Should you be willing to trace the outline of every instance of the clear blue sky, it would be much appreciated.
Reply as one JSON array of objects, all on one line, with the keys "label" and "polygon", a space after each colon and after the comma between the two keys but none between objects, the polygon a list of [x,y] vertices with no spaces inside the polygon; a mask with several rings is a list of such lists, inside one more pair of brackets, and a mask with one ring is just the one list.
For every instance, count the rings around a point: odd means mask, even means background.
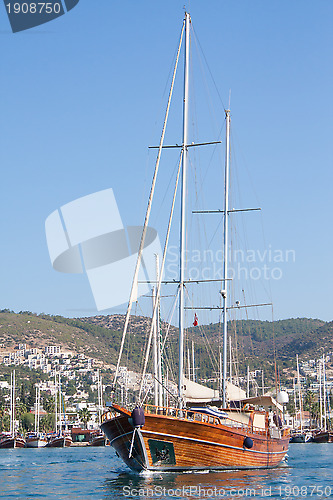
[{"label": "clear blue sky", "polygon": [[[1,149],[0,227],[1,231],[0,262],[0,308],[76,316],[96,314],[93,299],[86,276],[57,273],[51,266],[45,239],[44,223],[47,216],[62,205],[90,193],[112,187],[125,225],[142,224],[152,163],[147,147],[159,140],[162,110],[166,101],[165,88],[181,27],[184,1],[114,0],[80,0],[79,4],[69,13],[43,26],[16,34],[11,33],[4,6],[0,5],[1,74]],[[276,318],[309,317],[332,320],[333,284],[332,260],[333,110],[333,2],[329,0],[236,0],[232,2],[223,0],[192,0],[188,5],[195,31],[224,102],[228,102],[230,89],[235,136],[250,175],[255,196],[247,200],[261,206],[266,248],[283,251],[294,250],[295,261],[281,263],[282,278],[270,282]]]}]

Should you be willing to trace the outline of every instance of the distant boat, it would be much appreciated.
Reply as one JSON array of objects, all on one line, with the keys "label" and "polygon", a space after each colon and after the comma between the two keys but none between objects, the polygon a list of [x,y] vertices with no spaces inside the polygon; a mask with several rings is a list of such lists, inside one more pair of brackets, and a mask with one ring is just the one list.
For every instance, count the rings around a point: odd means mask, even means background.
[{"label": "distant boat", "polygon": [[4,433],[0,434],[0,448],[22,448],[25,446],[25,442],[24,438],[17,433],[15,427],[15,421],[16,423],[15,414],[15,369],[11,375],[11,383],[10,404],[10,408],[11,412],[10,419],[10,429],[9,433]]},{"label": "distant boat", "polygon": [[319,443],[333,443],[333,432],[331,431],[325,430],[327,431],[323,430],[321,431],[317,431],[312,437],[312,442]]},{"label": "distant boat", "polygon": [[72,445],[72,439],[70,435],[66,435],[62,433],[58,433],[60,434],[53,434],[46,436],[48,437],[48,441],[46,445],[48,447],[55,447],[59,448],[64,447],[68,447]]},{"label": "distant boat", "polygon": [[23,437],[18,435],[13,436],[10,434],[3,433],[1,434],[0,435],[0,449],[9,448],[21,448],[25,447],[25,441]]},{"label": "distant boat", "polygon": [[303,431],[301,432],[292,432],[291,435],[290,439],[290,443],[307,443],[312,441],[312,433],[310,432]]},{"label": "distant boat", "polygon": [[[48,441],[46,445],[48,447],[68,447],[72,445],[72,439],[71,435],[67,431],[67,427],[66,422],[65,411],[62,412],[62,397],[61,384],[60,373],[58,379],[55,373],[55,422],[56,426],[55,433],[49,434],[47,436]],[[64,416],[65,425],[65,430],[63,430],[63,425],[62,416]],[[58,397],[59,399],[59,405],[58,402]]]},{"label": "distant boat", "polygon": [[319,361],[319,394],[320,416],[320,429],[314,432],[312,438],[312,442],[319,443],[333,443],[333,431],[329,428],[327,414],[328,416],[330,413],[330,402],[328,394],[326,388],[326,379],[325,358],[325,354]]},{"label": "distant boat", "polygon": [[105,446],[106,444],[107,439],[104,433],[99,433],[93,434],[92,433],[90,445],[93,446]]},{"label": "distant boat", "polygon": [[[303,402],[302,389],[300,376],[298,355],[296,355],[297,377],[298,394],[299,406],[299,427],[291,431],[290,443],[309,443],[312,439],[312,433],[308,430],[303,429],[303,418],[304,420]],[[293,380],[294,390],[294,398],[295,412],[297,417],[297,401],[295,380]]]},{"label": "distant boat", "polygon": [[[98,379],[97,383],[98,393],[98,419],[99,425],[101,422],[101,418],[103,411],[103,399],[102,380],[99,369],[98,372]],[[107,441],[107,439],[104,433],[105,432],[97,431],[93,433],[92,432],[90,444],[92,446],[105,446]]]},{"label": "distant boat", "polygon": [[26,438],[26,447],[31,448],[38,448],[45,447],[48,441],[45,434],[40,433],[39,429],[40,411],[40,387],[36,385],[36,391],[35,414],[35,425],[34,432],[27,435]]},{"label": "distant boat", "polygon": [[39,448],[44,447],[48,444],[47,438],[45,434],[37,433],[31,433],[26,436],[26,447],[31,448]]}]

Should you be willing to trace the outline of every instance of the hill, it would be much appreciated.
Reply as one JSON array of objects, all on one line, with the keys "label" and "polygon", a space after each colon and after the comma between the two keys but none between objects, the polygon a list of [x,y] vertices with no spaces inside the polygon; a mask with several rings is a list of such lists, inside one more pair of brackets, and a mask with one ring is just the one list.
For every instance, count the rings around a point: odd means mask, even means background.
[{"label": "hill", "polygon": [[[62,345],[64,349],[103,361],[107,366],[116,365],[124,321],[124,315],[96,316],[92,317],[71,319],[59,316],[37,315],[28,311],[16,313],[3,309],[0,313],[0,357],[5,351],[12,350],[20,343],[24,343],[31,347],[43,348],[47,345]],[[248,365],[252,368],[265,366],[268,371],[272,370],[275,350],[278,359],[283,367],[295,366],[295,357],[297,353],[301,359],[318,357],[324,352],[333,352],[333,322],[327,323],[317,319],[295,318],[273,322],[250,320],[243,320],[228,324],[228,331],[236,347],[239,365]],[[187,337],[188,341],[194,341],[196,366],[203,377],[210,376],[217,368],[217,353],[221,335],[220,327],[217,323],[189,328]],[[142,316],[132,316],[128,335],[125,343],[123,364],[134,370],[139,371],[149,331],[150,319]],[[168,357],[168,365],[171,371],[177,371],[177,328],[171,326],[166,346]],[[168,326],[162,322],[163,337]],[[187,342],[185,352],[191,344]]]}]

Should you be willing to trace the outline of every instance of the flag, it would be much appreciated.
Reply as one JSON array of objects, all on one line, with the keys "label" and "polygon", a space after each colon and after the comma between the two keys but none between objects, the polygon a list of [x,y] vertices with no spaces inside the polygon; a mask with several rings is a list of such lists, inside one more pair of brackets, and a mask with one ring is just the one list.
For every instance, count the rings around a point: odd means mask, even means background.
[{"label": "flag", "polygon": [[197,326],[198,324],[198,318],[195,312],[193,326]]}]

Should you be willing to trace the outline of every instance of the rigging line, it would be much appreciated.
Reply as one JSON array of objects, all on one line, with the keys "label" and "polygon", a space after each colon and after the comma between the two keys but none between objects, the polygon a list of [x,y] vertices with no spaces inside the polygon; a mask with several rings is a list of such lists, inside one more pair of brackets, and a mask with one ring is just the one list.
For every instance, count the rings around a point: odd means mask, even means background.
[{"label": "rigging line", "polygon": [[165,359],[171,374],[172,379],[175,383],[175,375],[176,369],[175,354],[172,348],[172,345],[169,345],[170,358],[168,355],[166,347],[166,343],[168,339],[171,327],[171,322],[177,305],[179,294],[179,286],[173,303],[171,313],[169,314],[169,318],[167,322],[166,322],[168,326],[165,335],[164,340],[161,347],[161,356],[165,355],[164,356],[164,360]]},{"label": "rigging line", "polygon": [[168,118],[174,86],[182,42],[183,35],[185,27],[185,19],[182,26],[180,41],[177,54],[176,63],[174,69],[171,87],[170,89],[166,112],[161,135],[160,142],[151,189],[144,223],[137,260],[132,284],[130,296],[128,304],[124,327],[121,345],[116,368],[115,377],[113,383],[114,388],[117,378],[126,334],[133,300],[136,289],[142,253],[144,246],[147,229],[150,216],[151,208],[157,177],[164,139],[166,130],[166,126]]},{"label": "rigging line", "polygon": [[161,354],[163,354],[164,349],[166,341],[170,331],[171,325],[171,318],[173,317],[177,303],[179,294],[179,286],[177,289],[177,293],[172,307],[171,316],[170,320],[168,322],[168,326],[167,331],[166,331],[164,340],[161,347]]},{"label": "rigging line", "polygon": [[[206,88],[206,93],[208,97],[208,108],[210,111],[210,115],[213,117],[212,122],[214,122],[217,129],[219,128],[217,124],[219,121],[216,117],[214,112],[215,108],[212,104],[212,100],[210,94],[209,89],[206,78],[204,78],[205,74],[200,56],[200,52],[198,49],[198,41],[193,28],[193,25],[191,25],[192,31],[194,38],[195,45],[197,50],[196,51],[198,55],[198,59],[200,64],[201,76]],[[204,181],[207,176],[213,160],[213,158],[217,150],[217,145],[213,148],[211,156],[208,162],[207,167],[202,180],[201,187],[201,191],[203,186]],[[224,126],[224,120],[221,126],[217,135],[218,138],[221,138]],[[194,90],[195,88],[194,84],[193,86]],[[195,123],[199,123],[196,120]],[[222,105],[224,108],[223,102]]]},{"label": "rigging line", "polygon": [[169,218],[164,247],[162,260],[159,279],[156,292],[156,298],[153,310],[152,320],[149,337],[144,368],[142,375],[142,381],[140,387],[139,396],[140,400],[143,384],[142,386],[148,362],[149,353],[152,337],[154,325],[156,318],[158,303],[158,297],[160,296],[160,292],[164,270],[167,252],[172,222],[175,204],[178,185],[182,164],[183,150],[180,155],[177,175],[171,208]]},{"label": "rigging line", "polygon": [[156,214],[154,215],[154,219],[153,223],[158,220],[160,219],[160,215],[162,211],[162,207],[165,201],[175,173],[176,172],[178,167],[179,159],[178,159],[176,163],[170,176],[169,181],[166,187],[163,189],[164,193],[163,197],[159,205],[159,207],[157,211],[156,209]]},{"label": "rigging line", "polygon": [[224,104],[219,92],[218,88],[215,81],[209,66],[203,50],[200,43],[192,24],[192,30],[194,37],[193,37],[195,41],[198,45],[202,54],[203,58],[205,62],[215,88],[218,96],[222,105],[225,111],[227,109]]},{"label": "rigging line", "polygon": [[276,395],[277,393],[277,376],[276,365],[277,361],[276,356],[276,349],[275,338],[274,319],[274,314],[273,303],[272,306],[272,325],[273,347],[274,362],[275,368],[275,383]]},{"label": "rigging line", "polygon": [[[215,355],[206,335],[204,329],[201,325],[197,325],[199,326],[199,330],[203,339],[206,344],[206,347],[208,355],[209,355],[212,366],[212,368],[216,370],[218,365]],[[187,296],[189,302],[191,302],[187,288],[185,286],[185,289]],[[191,308],[192,312],[194,312],[194,308],[191,304]]]},{"label": "rigging line", "polygon": [[[250,337],[250,343],[252,354],[252,355],[256,354],[254,352],[254,347],[253,345],[251,331],[249,331]],[[246,319],[248,322],[249,318],[248,313],[248,309],[246,306],[245,310],[246,315]],[[244,289],[242,290],[244,303],[246,305],[246,300],[245,293]]]},{"label": "rigging line", "polygon": [[192,27],[193,39],[195,43],[196,51],[200,65],[200,68],[203,81],[206,87],[206,91],[209,98],[209,102],[210,106],[209,106],[211,114],[215,119],[216,127],[218,122],[214,113],[216,106],[213,105],[206,77],[204,79],[205,73],[203,67],[202,58],[205,63],[213,83],[216,91],[220,100],[224,111],[226,109],[220,95],[216,84],[211,71],[208,65],[207,59],[206,59],[198,38],[197,37],[195,32],[193,26]]},{"label": "rigging line", "polygon": [[[142,340],[143,340],[142,350],[145,350],[148,342],[148,333],[150,326],[148,321],[145,325],[144,330],[144,335]],[[137,302],[136,303],[142,315],[144,316],[144,312],[137,300]],[[143,368],[143,361],[141,357],[140,368],[140,372]]]},{"label": "rigging line", "polygon": [[[235,142],[237,142],[237,149],[241,154],[245,168],[245,172],[247,175],[248,183],[251,187],[251,191],[253,192],[256,202],[260,206],[259,198],[256,191],[252,176],[251,175],[251,170],[248,168],[245,156],[241,148],[238,144],[238,139],[234,129],[233,131],[232,138],[233,152],[235,149]],[[272,303],[272,297],[271,280],[262,280],[262,286],[265,292],[269,298]],[[260,217],[260,225],[262,238],[262,242],[265,248],[267,248],[267,241],[263,219],[263,215],[261,212]],[[238,192],[239,199],[241,199],[239,187],[239,180],[237,175],[238,171],[236,167],[233,171],[236,176],[237,180]],[[246,242],[248,238],[245,230],[243,229]],[[244,223],[242,217],[242,225],[244,229]],[[265,281],[267,281],[267,286],[265,282]]]}]

